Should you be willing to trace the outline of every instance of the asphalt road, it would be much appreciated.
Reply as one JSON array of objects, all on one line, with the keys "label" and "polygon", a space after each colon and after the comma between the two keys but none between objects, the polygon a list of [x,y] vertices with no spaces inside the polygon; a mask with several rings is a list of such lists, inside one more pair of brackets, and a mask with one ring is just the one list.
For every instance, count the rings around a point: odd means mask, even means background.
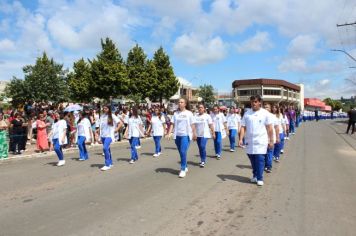
[{"label": "asphalt road", "polygon": [[[189,171],[185,179],[178,179],[179,158],[173,141],[163,141],[163,154],[158,158],[153,158],[153,142],[149,140],[142,143],[139,161],[133,165],[128,164],[129,156],[128,144],[119,144],[112,148],[114,159],[114,168],[106,172],[98,170],[104,164],[100,149],[90,151],[90,160],[83,162],[77,161],[77,152],[65,153],[67,164],[63,167],[54,166],[57,161],[55,156],[43,156],[27,159],[14,159],[0,162],[0,235],[187,235],[355,235],[356,229],[356,141],[355,137],[344,134],[345,124],[341,122],[322,121],[306,123],[287,144],[286,153],[279,164],[274,164],[273,173],[265,175],[265,184],[262,188],[250,183],[251,171],[249,162],[242,148],[234,153],[229,153],[226,138],[224,151],[221,161],[209,156],[206,168],[202,169],[198,166],[199,161],[196,143],[192,143],[189,152]],[[214,154],[212,141],[208,145],[208,153]]]}]

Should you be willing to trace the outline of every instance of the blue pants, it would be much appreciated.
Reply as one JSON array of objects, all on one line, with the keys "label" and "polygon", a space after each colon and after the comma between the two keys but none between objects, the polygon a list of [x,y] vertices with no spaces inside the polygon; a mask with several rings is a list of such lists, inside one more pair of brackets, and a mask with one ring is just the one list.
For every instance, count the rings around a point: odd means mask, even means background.
[{"label": "blue pants", "polygon": [[153,138],[155,145],[155,154],[161,153],[161,145],[160,143],[162,136],[153,136]]},{"label": "blue pants", "polygon": [[181,170],[185,170],[187,166],[187,154],[190,142],[190,140],[189,136],[177,136],[175,140],[176,145],[180,155],[181,161]]},{"label": "blue pants", "polygon": [[111,145],[112,139],[109,137],[102,137],[101,140],[102,140],[104,156],[105,156],[105,166],[111,167],[110,166],[113,164],[112,159],[110,148],[110,143]]},{"label": "blue pants", "polygon": [[53,141],[54,152],[55,151],[57,155],[59,160],[64,160],[63,151],[62,152],[62,147],[59,143],[59,139],[55,139],[51,140]]},{"label": "blue pants", "polygon": [[295,133],[295,123],[291,118],[289,126],[290,133]]},{"label": "blue pants", "polygon": [[216,139],[215,137],[214,142],[215,153],[218,155],[221,155],[222,149],[222,137],[221,132],[215,132]]},{"label": "blue pants", "polygon": [[265,163],[265,154],[248,154],[249,160],[250,158],[251,165],[252,167],[253,177],[257,178],[258,181],[263,181],[263,175]]},{"label": "blue pants", "polygon": [[139,140],[139,137],[131,137],[131,139],[129,139],[129,141],[131,148],[131,160],[137,161],[138,159],[138,155],[136,147],[136,146],[140,145],[138,144]]},{"label": "blue pants", "polygon": [[237,131],[236,129],[231,129],[230,128],[229,133],[230,149],[235,150],[236,143],[236,139]]},{"label": "blue pants", "polygon": [[269,169],[272,169],[272,165],[273,159],[274,148],[269,149],[268,147],[267,152],[265,159],[265,167]]},{"label": "blue pants", "polygon": [[197,144],[198,146],[201,159],[201,162],[206,162],[206,147],[208,139],[203,137],[198,137],[197,140]]},{"label": "blue pants", "polygon": [[135,146],[141,146],[140,138],[138,138],[137,145]]},{"label": "blue pants", "polygon": [[77,145],[78,143],[80,158],[81,159],[87,160],[89,157],[88,158],[88,153],[86,147],[85,140],[86,142],[86,137],[82,136],[78,136]]},{"label": "blue pants", "polygon": [[284,146],[284,133],[282,133],[278,136],[280,136],[280,142],[275,144],[274,146],[273,155],[278,161],[280,157],[281,150],[283,150]]}]

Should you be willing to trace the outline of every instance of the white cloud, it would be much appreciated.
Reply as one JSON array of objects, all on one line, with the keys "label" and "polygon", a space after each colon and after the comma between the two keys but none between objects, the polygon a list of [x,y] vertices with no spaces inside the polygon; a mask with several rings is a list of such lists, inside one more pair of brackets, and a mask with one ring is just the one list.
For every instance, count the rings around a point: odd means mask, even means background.
[{"label": "white cloud", "polygon": [[319,84],[322,86],[328,85],[330,82],[330,80],[328,79],[323,79],[319,81]]},{"label": "white cloud", "polygon": [[308,74],[317,73],[325,73],[338,72],[344,69],[345,65],[339,62],[335,61],[320,60],[312,64],[308,64],[306,60],[306,59],[297,57],[299,58],[292,58],[284,59],[282,63],[278,66],[278,70],[281,72],[287,72],[304,73]]},{"label": "white cloud", "polygon": [[269,33],[267,32],[256,32],[256,34],[252,37],[241,43],[236,45],[236,47],[237,51],[241,53],[252,52],[259,52],[271,49],[273,47],[273,43],[271,42]]},{"label": "white cloud", "polygon": [[290,43],[288,47],[288,52],[291,56],[296,57],[303,57],[308,56],[316,52],[316,44],[318,41],[317,37],[310,35],[299,35],[293,39]]},{"label": "white cloud", "polygon": [[4,40],[0,40],[0,52],[2,52],[7,53],[7,52],[15,50],[15,46],[14,42],[8,39],[2,39]]},{"label": "white cloud", "polygon": [[220,37],[206,38],[201,38],[193,33],[189,34],[184,34],[177,38],[174,44],[173,49],[174,53],[179,57],[183,59],[187,62],[191,64],[198,65],[210,63],[215,62],[221,60],[226,56],[227,52],[227,47],[224,43]]}]

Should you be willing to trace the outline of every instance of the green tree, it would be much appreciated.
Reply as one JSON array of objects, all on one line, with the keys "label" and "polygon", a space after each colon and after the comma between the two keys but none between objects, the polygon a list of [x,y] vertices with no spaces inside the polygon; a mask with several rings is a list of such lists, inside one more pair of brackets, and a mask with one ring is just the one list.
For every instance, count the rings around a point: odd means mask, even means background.
[{"label": "green tree", "polygon": [[49,59],[45,51],[42,56],[37,58],[35,65],[28,65],[24,66],[23,71],[25,75],[25,79],[23,81],[16,78],[13,79],[8,86],[7,91],[7,96],[10,97],[14,100],[14,103],[26,100],[59,102],[64,101],[68,99],[68,87],[65,79],[67,70],[63,70],[63,65],[56,63],[53,58]]},{"label": "green tree", "polygon": [[174,73],[173,68],[170,63],[169,57],[164,51],[161,46],[154,54],[153,61],[157,74],[157,78],[153,86],[153,90],[151,95],[150,93],[150,99],[153,101],[159,101],[161,104],[163,99],[168,99],[174,95],[178,91],[179,87],[179,83]]},{"label": "green tree", "polygon": [[19,79],[15,77],[13,77],[13,79],[6,85],[5,90],[5,96],[11,98],[12,98],[11,104],[15,107],[22,104],[23,105],[29,100],[31,99],[30,92],[30,88],[29,88],[27,83],[25,83],[25,80]]},{"label": "green tree", "polygon": [[91,76],[91,68],[89,63],[87,63],[83,58],[74,63],[73,68],[74,71],[69,73],[67,78],[67,82],[70,89],[70,97],[74,100],[80,102],[86,101],[87,102],[91,101],[93,97],[92,95],[92,91],[90,90]]},{"label": "green tree", "polygon": [[341,101],[334,101],[334,105],[333,110],[338,111],[343,108],[343,103],[342,105]]},{"label": "green tree", "polygon": [[149,69],[147,65],[147,57],[142,48],[137,44],[129,51],[126,64],[127,72],[129,80],[129,87],[130,95],[135,95],[136,99],[141,100],[145,99],[147,97],[151,94],[152,86],[152,81],[150,81],[149,74],[147,70]]},{"label": "green tree", "polygon": [[127,75],[126,67],[124,63],[121,55],[119,51],[111,39],[107,38],[106,37],[105,42],[102,38],[101,42],[102,50],[97,56],[97,58],[90,62],[92,70],[91,71],[91,75],[90,90],[94,96],[100,98],[107,99],[111,96],[116,97],[120,95],[129,95],[129,81]]},{"label": "green tree", "polygon": [[201,86],[200,85],[198,94],[202,99],[205,104],[213,104],[215,102],[214,89],[212,85],[209,85],[205,84]]}]

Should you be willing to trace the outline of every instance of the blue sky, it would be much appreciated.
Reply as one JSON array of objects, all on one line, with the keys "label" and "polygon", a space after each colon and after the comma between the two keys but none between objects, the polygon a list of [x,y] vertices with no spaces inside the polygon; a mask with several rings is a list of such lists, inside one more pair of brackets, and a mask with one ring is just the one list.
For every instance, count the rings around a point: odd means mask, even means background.
[{"label": "blue sky", "polygon": [[66,68],[71,68],[74,61],[82,57],[93,58],[100,51],[100,38],[109,37],[114,39],[124,58],[137,41],[151,58],[154,52],[161,44],[170,56],[176,75],[189,81],[195,86],[211,84],[220,92],[230,92],[232,82],[237,79],[265,78],[282,79],[295,83],[305,83],[306,96],[324,98],[356,95],[356,70],[348,68],[356,65],[356,63],[340,52],[332,52],[331,49],[344,49],[356,58],[356,26],[336,28],[336,24],[356,21],[356,4],[354,0],[272,0],[268,1],[256,0],[167,0],[163,1],[153,0],[60,0],[16,1],[0,0],[0,80],[8,80],[15,76],[23,79],[22,67],[27,64],[33,64],[36,57],[45,51],[59,63],[63,63]]}]

